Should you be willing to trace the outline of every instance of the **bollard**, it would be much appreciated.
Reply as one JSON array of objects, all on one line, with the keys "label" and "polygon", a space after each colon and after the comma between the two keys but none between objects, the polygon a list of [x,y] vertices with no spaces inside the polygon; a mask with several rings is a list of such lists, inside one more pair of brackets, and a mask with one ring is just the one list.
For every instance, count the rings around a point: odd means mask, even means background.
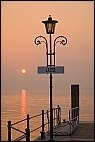
[{"label": "bollard", "polygon": [[44,110],[42,110],[42,131],[40,132],[41,134],[41,139],[44,139],[45,138],[44,125]]},{"label": "bollard", "polygon": [[63,119],[63,123],[66,123],[66,119]]},{"label": "bollard", "polygon": [[8,121],[8,142],[12,141],[11,140],[11,121]]}]

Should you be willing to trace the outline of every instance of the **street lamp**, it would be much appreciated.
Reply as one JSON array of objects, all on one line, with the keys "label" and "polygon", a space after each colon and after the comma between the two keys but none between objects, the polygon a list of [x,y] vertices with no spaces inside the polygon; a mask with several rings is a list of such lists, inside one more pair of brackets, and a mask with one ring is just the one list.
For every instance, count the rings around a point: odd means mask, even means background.
[{"label": "street lamp", "polygon": [[43,21],[41,22],[45,24],[46,32],[48,34],[54,34],[56,22],[57,23],[59,22],[56,20],[52,20],[51,16],[50,14],[48,20]]},{"label": "street lamp", "polygon": [[[63,67],[57,66],[55,66],[55,47],[57,43],[59,43],[63,45],[67,44],[67,40],[66,37],[62,36],[57,36],[59,37],[55,38],[54,43],[54,47],[52,50],[51,34],[54,34],[56,22],[57,23],[59,22],[56,20],[52,20],[52,18],[50,14],[48,20],[43,21],[41,22],[45,24],[46,32],[46,33],[50,35],[50,51],[49,53],[48,47],[48,43],[46,38],[42,36],[39,36],[35,38],[35,43],[36,45],[40,45],[42,42],[45,43],[46,47],[47,62],[47,66],[45,67],[38,67],[38,73],[41,74],[50,74],[50,139],[52,142],[53,138],[53,115],[52,100],[52,74],[60,73],[64,73],[64,67],[62,66]],[[44,40],[41,40],[42,39]]]}]

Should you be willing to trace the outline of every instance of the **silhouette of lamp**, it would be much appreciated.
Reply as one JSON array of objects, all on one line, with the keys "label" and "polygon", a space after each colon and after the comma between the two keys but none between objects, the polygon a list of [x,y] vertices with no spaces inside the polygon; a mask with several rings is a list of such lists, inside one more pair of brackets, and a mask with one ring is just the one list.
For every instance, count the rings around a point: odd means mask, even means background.
[{"label": "silhouette of lamp", "polygon": [[52,20],[51,16],[50,14],[48,20],[43,21],[41,22],[45,24],[46,32],[48,34],[54,34],[56,22],[57,23],[59,22],[56,20]]},{"label": "silhouette of lamp", "polygon": [[[55,71],[56,66],[55,65],[55,48],[57,43],[59,43],[63,45],[67,44],[67,38],[63,36],[59,36],[55,38],[54,42],[54,46],[52,47],[51,35],[54,34],[55,30],[56,23],[58,23],[58,21],[56,20],[52,20],[52,18],[50,14],[48,20],[43,21],[41,22],[45,24],[46,33],[50,35],[50,47],[49,45],[50,50],[48,50],[48,44],[47,39],[43,36],[39,36],[35,38],[35,44],[37,45],[41,45],[39,44],[44,43],[46,46],[47,64],[47,66],[45,67],[39,67],[38,72],[38,73],[42,73],[43,72],[48,74],[49,72],[50,78],[50,141],[54,141],[53,138],[53,115],[52,100],[52,75],[53,71],[52,73],[53,69]],[[46,71],[44,72],[43,70],[44,68],[49,70],[50,71]],[[63,72],[63,66],[62,68],[62,74]],[[42,39],[44,40],[41,40]],[[39,70],[40,69],[42,70]],[[43,133],[44,135],[44,132]]]},{"label": "silhouette of lamp", "polygon": [[[57,23],[59,22],[56,20],[52,20],[52,18],[50,14],[48,20],[43,21],[41,22],[45,24],[46,32],[46,33],[50,35],[50,53],[47,54],[50,55],[50,64],[47,66],[53,67],[51,66],[56,66],[52,64],[52,55],[56,56],[55,55],[55,52],[53,55],[52,51],[51,38],[51,34],[54,34],[56,22]],[[52,102],[52,73],[50,73],[50,139],[52,142],[53,138],[53,115]]]}]

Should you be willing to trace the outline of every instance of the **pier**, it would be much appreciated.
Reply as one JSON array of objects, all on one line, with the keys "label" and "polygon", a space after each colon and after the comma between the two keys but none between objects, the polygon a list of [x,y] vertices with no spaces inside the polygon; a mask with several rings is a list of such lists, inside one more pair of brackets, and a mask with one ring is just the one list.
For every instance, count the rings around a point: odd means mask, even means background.
[{"label": "pier", "polygon": [[[60,141],[94,141],[94,122],[86,122],[79,121],[79,85],[71,85],[71,109],[69,109],[67,113],[68,113],[68,117],[67,121],[63,116],[63,121],[61,114],[62,114],[62,110],[60,106],[58,104],[57,107],[52,109],[53,115],[53,139],[51,140]],[[28,113],[26,119],[22,120],[19,121],[12,124],[12,122],[10,121],[8,121],[8,141],[19,141],[23,139],[24,139],[27,141],[31,141],[32,132],[34,132],[38,130],[39,129],[40,133],[39,131],[40,136],[39,136],[32,141],[50,141],[50,130],[51,132],[50,125],[50,110],[45,111],[43,109],[41,113],[34,116],[30,116]],[[35,119],[40,116],[41,124],[41,125],[31,130],[30,127],[30,120],[34,118]],[[23,131],[22,131],[15,126],[17,124],[23,122],[21,121],[25,121],[26,125],[26,129]],[[23,134],[13,140],[12,137],[12,129],[19,132],[20,133],[22,133]]]},{"label": "pier", "polygon": [[[31,141],[30,138],[33,132],[37,131],[38,129],[42,130],[40,131],[41,137],[42,140],[45,136],[45,131],[47,131],[47,128],[49,132],[50,128],[50,112],[48,109],[45,113],[43,109],[41,113],[34,116],[30,116],[28,113],[27,116],[25,119],[18,121],[14,123],[12,123],[9,119],[8,123],[7,128],[8,126],[8,140],[9,142],[12,141],[20,141],[24,139],[26,140],[24,141]],[[61,123],[61,107],[59,105],[55,108],[53,108],[53,117],[54,115],[53,120],[53,125],[54,127]],[[30,127],[30,120],[32,119],[36,119],[38,116],[38,120],[40,115],[41,123],[41,125],[31,130]],[[17,124],[18,124],[22,123],[23,121],[26,125],[25,131],[24,129],[23,131],[18,128],[17,129]],[[13,130],[15,130],[15,133],[19,132],[20,136],[16,137],[18,138],[13,139]]]},{"label": "pier", "polygon": [[[78,125],[78,126],[75,131],[71,134],[67,134],[69,131],[69,123],[68,125],[64,127],[65,123],[61,123],[58,127],[55,127],[57,128],[52,131],[54,131],[53,136],[53,140],[58,141],[94,141],[94,122],[80,122]],[[41,137],[39,137],[36,139],[34,140],[37,141],[49,141],[49,132],[46,132],[45,137],[44,139],[41,139]]]},{"label": "pier", "polygon": [[[64,119],[62,121],[61,115],[61,111],[62,111],[60,106],[59,105],[55,108],[53,108],[53,140],[58,141],[94,141],[94,122],[87,122],[79,121],[79,115],[76,115],[72,120],[72,112],[77,112],[77,111],[79,108],[78,107],[70,109],[68,113],[69,115],[68,120]],[[36,136],[33,141],[49,141],[50,139],[50,112],[48,109],[45,113],[43,109],[42,111],[43,112],[34,116],[31,116],[28,114],[26,119],[21,120],[12,124],[12,122],[10,121],[8,121],[8,141],[20,141],[24,139],[26,141],[31,141],[32,132],[34,132],[38,130],[38,129],[40,130],[39,134],[41,135],[36,138]],[[30,127],[30,120],[37,117],[41,116],[41,125],[37,127],[36,128],[31,130]],[[15,126],[17,124],[22,122],[23,120],[26,124],[26,129],[23,131],[22,131]],[[13,135],[12,131],[14,128],[15,132],[19,132],[21,135],[14,139],[13,140]]]},{"label": "pier", "polygon": [[[79,121],[79,85],[71,85],[71,109],[68,110],[68,120],[64,119],[62,121],[62,115],[61,117],[62,112],[61,108],[58,104],[56,108],[52,108],[53,116],[53,139],[51,140],[60,141],[94,141],[94,122],[86,122]],[[41,113],[34,116],[30,116],[28,113],[26,119],[21,120],[12,124],[12,122],[10,121],[8,121],[8,141],[19,141],[23,139],[24,139],[27,141],[31,141],[31,137],[32,133],[33,132],[37,131],[39,128],[40,132],[40,136],[39,136],[32,141],[50,141],[50,130],[51,132],[50,125],[50,110],[44,111],[43,109]],[[41,125],[31,130],[30,127],[30,120],[34,118],[36,119],[36,118],[40,116],[41,121]],[[26,124],[26,129],[23,131],[17,128],[15,125],[24,121]],[[13,140],[12,135],[12,131],[13,129],[18,132],[21,133],[23,134]]]}]

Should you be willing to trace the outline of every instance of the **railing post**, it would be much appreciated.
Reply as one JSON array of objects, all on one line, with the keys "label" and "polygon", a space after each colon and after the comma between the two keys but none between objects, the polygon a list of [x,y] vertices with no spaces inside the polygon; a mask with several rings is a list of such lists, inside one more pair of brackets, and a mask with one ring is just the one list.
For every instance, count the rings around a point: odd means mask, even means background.
[{"label": "railing post", "polygon": [[26,133],[26,141],[29,142],[30,142],[30,133],[28,129],[27,128],[25,129]]},{"label": "railing post", "polygon": [[30,140],[30,136],[29,123],[29,114],[27,114],[27,128],[25,129],[26,133],[26,141],[29,142]]},{"label": "railing post", "polygon": [[60,114],[61,114],[60,111],[61,111],[59,105],[58,106],[58,125],[61,121]]},{"label": "railing post", "polygon": [[61,122],[61,107],[59,107],[60,117],[60,124]]},{"label": "railing post", "polygon": [[11,121],[8,121],[8,142],[12,141],[11,140]]},{"label": "railing post", "polygon": [[56,125],[58,125],[58,108],[56,108]]},{"label": "railing post", "polygon": [[41,134],[41,139],[44,139],[45,135],[44,126],[44,110],[42,110],[42,131],[40,132]]},{"label": "railing post", "polygon": [[79,122],[79,106],[78,108],[78,124]]},{"label": "railing post", "polygon": [[48,132],[49,130],[49,111],[47,109],[47,113],[48,125]]},{"label": "railing post", "polygon": [[70,130],[70,134],[71,132],[71,121],[70,110],[69,111],[69,118]]},{"label": "railing post", "polygon": [[75,118],[76,116],[75,121],[75,125],[76,127],[77,117],[78,113],[77,112],[77,106],[75,109]]},{"label": "railing post", "polygon": [[55,126],[55,108],[53,109],[54,111],[54,128]]}]

